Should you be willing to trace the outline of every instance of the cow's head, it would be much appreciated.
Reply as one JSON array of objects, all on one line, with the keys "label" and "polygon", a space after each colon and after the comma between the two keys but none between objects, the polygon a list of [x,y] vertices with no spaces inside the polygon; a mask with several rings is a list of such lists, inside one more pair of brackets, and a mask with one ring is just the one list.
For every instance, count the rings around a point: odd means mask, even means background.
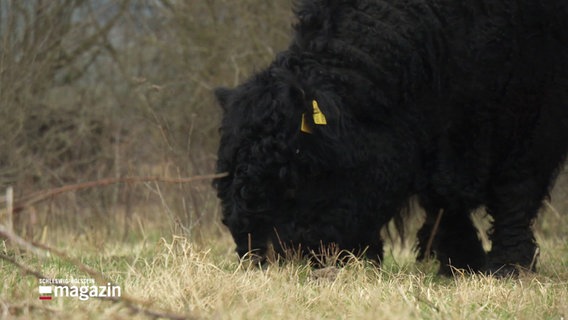
[{"label": "cow's head", "polygon": [[339,161],[337,151],[333,146],[341,125],[338,98],[329,93],[310,90],[288,72],[269,69],[234,89],[219,88],[214,92],[223,111],[217,168],[218,172],[227,172],[229,175],[214,182],[222,205],[224,224],[229,228],[237,245],[237,251],[241,257],[251,250],[262,256],[265,252],[267,243],[271,241],[278,247],[282,245],[297,245],[312,241],[317,244],[317,239],[309,240],[309,219],[317,206],[323,206],[326,186],[324,185]]}]

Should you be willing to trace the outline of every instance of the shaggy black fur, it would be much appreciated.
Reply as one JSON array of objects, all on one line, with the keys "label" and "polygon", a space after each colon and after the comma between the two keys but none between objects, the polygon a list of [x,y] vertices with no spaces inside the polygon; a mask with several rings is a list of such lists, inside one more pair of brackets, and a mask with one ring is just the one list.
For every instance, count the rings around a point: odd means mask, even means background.
[{"label": "shaggy black fur", "polygon": [[[411,197],[416,195],[427,213],[427,220],[419,235],[419,255],[425,257],[426,243],[439,211],[444,211],[432,248],[442,265],[441,272],[448,272],[448,266],[504,274],[517,273],[517,267],[533,268],[536,246],[531,226],[565,157],[568,147],[568,0],[304,0],[297,3],[295,36],[288,50],[281,52],[270,66],[235,89],[217,89],[216,94],[224,111],[217,169],[230,175],[214,182],[222,203],[224,222],[231,231],[241,257],[251,250],[263,257],[270,242],[281,255],[286,247],[301,248],[304,253],[317,252],[321,245],[334,244],[340,248],[360,252],[380,261],[383,251],[379,230],[392,218],[401,223],[404,219],[403,210]],[[485,254],[470,218],[471,211],[484,206],[493,219],[491,252]],[[327,123],[314,123],[313,100],[317,101]]]}]

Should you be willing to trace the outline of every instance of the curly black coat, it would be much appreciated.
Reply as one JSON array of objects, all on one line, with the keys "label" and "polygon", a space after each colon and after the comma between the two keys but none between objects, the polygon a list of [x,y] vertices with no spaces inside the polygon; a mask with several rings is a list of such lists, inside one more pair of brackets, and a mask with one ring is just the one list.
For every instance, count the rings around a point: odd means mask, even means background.
[{"label": "curly black coat", "polygon": [[[295,36],[288,49],[278,54],[271,65],[234,89],[219,88],[215,93],[224,111],[217,169],[230,175],[215,182],[222,205],[224,222],[232,233],[240,256],[252,250],[262,257],[271,242],[280,254],[287,247],[301,248],[305,253],[316,251],[323,245],[333,244],[340,248],[365,253],[368,257],[381,260],[383,252],[379,230],[391,219],[404,221],[403,210],[411,197],[416,196],[427,213],[426,223],[419,233],[419,256],[425,257],[426,244],[439,212],[444,211],[432,248],[446,273],[450,266],[503,274],[516,273],[517,267],[534,268],[536,245],[531,226],[564,160],[568,147],[568,0],[304,0],[297,3]],[[484,206],[493,219],[491,252],[484,252],[470,217],[471,211]]]}]

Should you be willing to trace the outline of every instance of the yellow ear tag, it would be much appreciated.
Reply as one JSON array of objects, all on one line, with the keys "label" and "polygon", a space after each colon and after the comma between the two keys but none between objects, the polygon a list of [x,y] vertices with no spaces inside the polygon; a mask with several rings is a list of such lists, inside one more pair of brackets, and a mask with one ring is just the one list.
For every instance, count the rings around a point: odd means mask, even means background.
[{"label": "yellow ear tag", "polygon": [[314,100],[312,101],[313,111],[313,119],[315,124],[320,125],[327,125],[327,121],[325,116],[321,111],[316,100]]},{"label": "yellow ear tag", "polygon": [[301,127],[301,131],[305,133],[311,134],[312,132],[312,130],[307,122],[306,123],[305,117],[305,113],[302,114]]}]

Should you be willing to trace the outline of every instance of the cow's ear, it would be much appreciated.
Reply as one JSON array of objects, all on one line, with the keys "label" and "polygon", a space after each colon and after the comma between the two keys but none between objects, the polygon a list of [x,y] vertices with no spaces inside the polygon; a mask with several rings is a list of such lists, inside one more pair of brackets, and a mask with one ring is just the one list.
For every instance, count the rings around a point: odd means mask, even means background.
[{"label": "cow's ear", "polygon": [[219,104],[225,113],[226,111],[227,113],[228,104],[232,91],[231,89],[224,87],[219,87],[214,90],[214,93]]},{"label": "cow's ear", "polygon": [[337,139],[343,134],[344,120],[341,115],[341,106],[337,103],[340,99],[336,96],[332,94],[324,92],[318,92],[305,101],[304,108],[301,118],[300,127],[300,131],[304,133],[311,134],[317,133],[320,137],[325,138],[331,141]]}]

